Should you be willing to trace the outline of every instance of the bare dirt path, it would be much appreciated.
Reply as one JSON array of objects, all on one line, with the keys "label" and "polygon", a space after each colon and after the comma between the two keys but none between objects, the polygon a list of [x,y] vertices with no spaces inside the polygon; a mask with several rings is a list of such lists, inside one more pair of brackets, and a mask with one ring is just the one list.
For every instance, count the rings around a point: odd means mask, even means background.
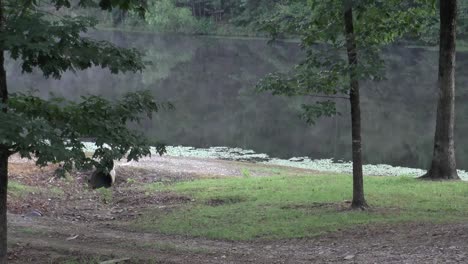
[{"label": "bare dirt path", "polygon": [[[338,232],[311,239],[297,239],[278,241],[236,242],[217,241],[177,236],[170,236],[151,233],[136,233],[94,225],[84,225],[76,223],[60,222],[55,219],[39,218],[15,221],[18,216],[11,216],[12,220],[11,225],[10,239],[18,253],[18,260],[11,263],[25,263],[25,258],[32,263],[47,263],[54,258],[60,261],[60,256],[104,256],[108,258],[131,258],[137,263],[156,261],[159,263],[347,263],[466,263],[468,250],[468,224],[459,224],[447,226],[427,224],[422,225],[414,224],[399,226],[383,226],[361,227],[362,231],[357,229]],[[36,254],[29,255],[30,249],[37,250]],[[33,226],[35,232],[24,232]],[[66,240],[76,235],[76,239]]]},{"label": "bare dirt path", "polygon": [[[134,190],[132,183],[127,180],[131,178],[138,182],[150,182],[166,180],[174,181],[208,177],[240,176],[246,168],[257,176],[269,175],[277,169],[244,163],[190,158],[156,157],[137,164],[121,163],[117,174],[121,176],[113,191],[119,195],[111,202],[104,202],[99,192],[86,190],[86,173],[77,174],[72,181],[52,181],[52,168],[36,169],[31,163],[13,159],[11,174],[14,181],[51,190],[55,188],[65,190],[60,194],[52,195],[38,191],[31,195],[10,197],[9,233],[10,253],[10,263],[91,263],[112,259],[127,258],[131,260],[121,263],[468,263],[468,224],[420,224],[367,226],[331,233],[308,239],[293,239],[274,241],[232,242],[154,233],[134,232],[125,227],[125,223],[135,218],[142,210],[156,206],[174,206],[187,202],[187,198],[168,193],[150,196]],[[43,216],[30,213],[37,209]]]}]

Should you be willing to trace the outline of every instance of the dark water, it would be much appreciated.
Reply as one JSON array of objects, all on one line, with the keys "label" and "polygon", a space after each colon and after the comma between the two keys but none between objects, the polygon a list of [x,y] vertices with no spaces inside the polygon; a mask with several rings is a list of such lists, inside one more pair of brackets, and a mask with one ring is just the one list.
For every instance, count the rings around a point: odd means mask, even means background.
[{"label": "dark water", "polygon": [[[298,117],[301,99],[276,97],[265,94],[255,94],[253,87],[260,78],[270,72],[288,70],[302,55],[297,43],[277,43],[269,47],[264,39],[244,39],[179,36],[101,32],[93,34],[100,38],[111,40],[120,45],[144,50],[152,63],[143,74],[110,75],[106,70],[96,68],[75,74],[67,72],[60,81],[43,79],[39,74],[21,75],[17,64],[10,62],[8,73],[10,87],[13,91],[36,89],[45,97],[51,92],[74,100],[85,94],[98,94],[111,98],[117,98],[126,92],[147,89],[151,89],[158,100],[173,102],[177,109],[171,112],[162,112],[141,127],[149,137],[161,140],[172,145],[188,145],[197,147],[224,146],[248,148],[278,157],[307,156],[314,158],[325,158],[350,159],[350,138],[349,103],[344,100],[338,101],[342,116],[319,120],[315,126],[308,126]],[[413,167],[427,167],[431,158],[436,101],[437,52],[414,48],[394,47],[385,52],[388,65],[387,81],[364,84],[362,97],[364,154],[366,163],[385,163]],[[464,136],[468,131],[466,98],[468,94],[465,88],[468,80],[464,73],[468,68],[468,54],[459,53],[458,57],[457,118],[456,139],[459,168],[468,169],[468,138]]]}]

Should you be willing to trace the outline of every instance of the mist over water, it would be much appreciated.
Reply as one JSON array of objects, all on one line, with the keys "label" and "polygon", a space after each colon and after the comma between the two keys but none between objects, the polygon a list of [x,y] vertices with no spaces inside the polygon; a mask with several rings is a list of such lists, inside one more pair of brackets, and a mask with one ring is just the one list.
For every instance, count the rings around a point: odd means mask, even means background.
[{"label": "mist over water", "polygon": [[[134,47],[146,52],[146,59],[152,63],[143,73],[112,75],[106,70],[95,68],[81,72],[65,74],[61,80],[45,79],[39,74],[22,75],[18,64],[10,60],[8,66],[8,80],[12,91],[38,90],[41,96],[46,97],[51,93],[77,101],[81,95],[92,94],[102,95],[114,99],[130,91],[151,89],[158,101],[171,101],[177,109],[173,111],[160,113],[140,127],[150,138],[163,141],[168,144],[200,147],[223,146],[247,148],[276,157],[308,156],[312,158],[331,158],[347,160],[351,157],[349,103],[345,100],[338,101],[341,116],[318,120],[315,126],[309,126],[299,118],[301,98],[274,97],[268,94],[256,94],[254,90],[255,83],[268,72],[289,70],[302,56],[298,43],[280,42],[268,46],[265,39],[246,39],[111,32],[93,32],[94,37],[109,40],[123,47]],[[362,90],[363,134],[364,159],[366,163],[384,163],[401,166],[427,168],[431,159],[436,107],[437,52],[417,48],[393,47],[386,50],[387,80],[376,83],[365,83]],[[466,86],[468,78],[462,74],[468,67],[468,54],[458,53],[456,147],[459,168],[468,170],[468,124],[466,116],[468,112]]]}]

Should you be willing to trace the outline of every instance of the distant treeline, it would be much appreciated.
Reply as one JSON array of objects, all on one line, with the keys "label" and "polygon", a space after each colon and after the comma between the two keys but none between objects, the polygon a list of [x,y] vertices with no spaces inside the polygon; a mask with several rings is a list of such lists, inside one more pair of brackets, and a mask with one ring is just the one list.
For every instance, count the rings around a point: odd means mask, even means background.
[{"label": "distant treeline", "polygon": [[[74,9],[70,12],[94,16],[98,18],[102,27],[111,27],[124,28],[130,30],[145,30],[163,33],[172,33],[239,36],[265,36],[262,27],[262,22],[281,12],[293,12],[292,8],[302,7],[307,8],[307,1],[289,0],[160,0],[156,1],[147,1],[148,11],[144,19],[134,14],[117,10],[110,13],[93,10]],[[458,30],[461,38],[466,38],[468,30],[468,0],[459,0],[459,15]],[[437,13],[435,11],[433,21],[425,30],[418,40],[436,45],[439,25]]]}]

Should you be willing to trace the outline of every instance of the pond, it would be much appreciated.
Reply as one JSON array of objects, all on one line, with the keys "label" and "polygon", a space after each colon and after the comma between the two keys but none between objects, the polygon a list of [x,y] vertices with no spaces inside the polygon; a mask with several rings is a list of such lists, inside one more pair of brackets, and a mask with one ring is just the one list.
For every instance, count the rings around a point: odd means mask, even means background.
[{"label": "pond", "polygon": [[[150,138],[170,144],[198,147],[225,146],[252,149],[259,153],[266,153],[272,157],[284,158],[307,156],[313,159],[333,158],[337,160],[349,160],[351,156],[349,105],[345,99],[338,102],[341,115],[331,118],[319,120],[314,126],[308,126],[299,117],[302,98],[274,97],[268,94],[256,94],[254,86],[265,74],[276,71],[286,71],[299,61],[302,54],[298,42],[277,42],[269,46],[266,39],[168,35],[98,31],[91,33],[94,37],[108,40],[125,47],[134,47],[145,52],[147,61],[151,62],[143,73],[112,75],[106,70],[94,68],[81,72],[65,74],[61,80],[45,79],[39,74],[22,75],[17,63],[10,61],[8,65],[8,80],[12,91],[38,90],[42,97],[48,97],[52,93],[77,101],[81,95],[97,94],[114,99],[129,91],[150,89],[158,101],[171,101],[177,110],[157,114],[154,118],[143,123],[140,127]],[[363,84],[363,152],[365,163],[374,164],[382,163],[415,168],[426,168],[430,162],[435,123],[436,100],[437,52],[420,48],[392,47],[385,51],[387,66],[387,80]],[[468,169],[468,138],[464,136],[468,131],[466,117],[468,106],[464,101],[468,96],[465,88],[468,78],[462,74],[468,67],[468,54],[458,53],[456,152],[460,169]]]}]

